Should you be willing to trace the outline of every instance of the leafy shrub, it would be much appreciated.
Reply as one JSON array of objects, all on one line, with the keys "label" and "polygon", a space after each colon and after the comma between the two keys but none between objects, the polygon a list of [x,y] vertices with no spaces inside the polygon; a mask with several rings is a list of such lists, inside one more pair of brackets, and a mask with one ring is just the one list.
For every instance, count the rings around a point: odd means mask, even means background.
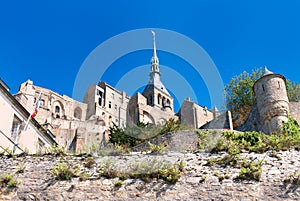
[{"label": "leafy shrub", "polygon": [[171,165],[167,167],[168,168],[163,169],[156,173],[157,175],[154,174],[157,179],[161,178],[167,181],[172,184],[175,184],[181,176],[182,175],[181,172],[176,165]]},{"label": "leafy shrub", "polygon": [[[250,152],[255,152],[262,153],[266,151],[271,151],[270,156],[276,157],[280,159],[275,153],[281,150],[288,150],[294,148],[300,150],[300,128],[296,120],[294,120],[290,115],[287,122],[283,122],[283,127],[276,132],[269,135],[263,133],[252,131],[254,132],[241,132],[225,131],[221,137],[217,140],[217,142],[210,152],[214,153],[223,152],[229,153],[222,158],[218,159],[209,159],[206,165],[228,165],[238,167],[240,167],[240,170],[238,178],[240,179],[253,180],[259,180],[262,172],[261,166],[263,161],[256,162],[250,161],[246,161],[241,159],[239,153],[247,151]],[[300,183],[300,174],[290,176],[289,180],[293,183]],[[200,138],[207,138],[209,134],[201,133]]]},{"label": "leafy shrub", "polygon": [[25,168],[25,164],[20,162],[18,164],[18,168],[16,172],[16,174],[23,173],[24,173]]},{"label": "leafy shrub", "polygon": [[113,178],[117,177],[122,176],[120,171],[119,173],[115,168],[116,165],[115,164],[112,160],[108,160],[99,164],[99,168],[98,170],[99,176],[102,176],[108,178]]},{"label": "leafy shrub", "polygon": [[262,171],[261,165],[262,167],[262,161],[258,161],[256,162],[250,161],[252,162],[243,162],[239,174],[238,179],[249,180],[255,180],[259,182]]},{"label": "leafy shrub", "polygon": [[88,168],[92,168],[96,163],[93,157],[89,157],[85,158],[83,165],[84,167]]},{"label": "leafy shrub", "polygon": [[52,167],[51,173],[55,178],[57,180],[69,180],[73,177],[77,177],[79,175],[75,174],[78,172],[79,168],[77,167],[73,167],[70,163],[65,161],[66,162],[60,162],[56,165]]},{"label": "leafy shrub", "polygon": [[288,115],[288,120],[287,122],[283,122],[283,125],[281,130],[283,131],[280,131],[284,134],[291,136],[298,136],[299,138],[300,132],[300,128],[298,123],[297,120],[296,120],[290,115]]},{"label": "leafy shrub", "polygon": [[197,132],[200,140],[198,144],[198,149],[201,150],[209,150],[213,148],[215,146],[217,137],[219,135],[217,131],[215,130],[198,130]]},{"label": "leafy shrub", "polygon": [[13,188],[17,186],[17,184],[21,183],[18,180],[14,179],[14,175],[12,174],[3,174],[1,175],[0,176],[0,183],[2,187],[6,187],[4,186],[11,188]]},{"label": "leafy shrub", "polygon": [[90,176],[89,174],[85,172],[82,172],[76,175],[77,176],[78,176],[81,182],[82,181],[87,180],[89,177],[90,179],[91,174]]},{"label": "leafy shrub", "polygon": [[115,147],[118,153],[123,154],[130,153],[131,149],[129,144],[123,144],[121,145],[115,144]]},{"label": "leafy shrub", "polygon": [[112,144],[121,145],[128,145],[131,147],[135,146],[147,140],[152,139],[163,134],[173,131],[178,130],[181,128],[179,121],[172,118],[166,121],[165,121],[163,125],[157,125],[147,124],[140,122],[137,123],[137,125],[127,125],[126,129],[120,128],[117,125],[113,124],[113,126],[109,128],[110,135],[110,139],[109,140]]},{"label": "leafy shrub", "polygon": [[128,144],[132,147],[140,143],[141,141],[138,139],[131,136],[126,133],[124,129],[120,128],[115,124],[113,124],[113,126],[109,128],[110,135],[109,133],[110,138],[109,141],[113,144],[121,145]]},{"label": "leafy shrub", "polygon": [[219,159],[209,159],[205,165],[208,166],[218,165],[222,165],[227,166],[227,165],[235,167],[238,163],[240,158],[239,159],[239,155],[236,155],[226,154],[223,158]]},{"label": "leafy shrub", "polygon": [[56,156],[65,156],[66,154],[66,152],[64,148],[60,146],[54,145],[50,148],[50,154],[52,154]]},{"label": "leafy shrub", "polygon": [[123,180],[119,180],[115,182],[114,186],[117,187],[121,187],[124,183],[124,181]]},{"label": "leafy shrub", "polygon": [[172,118],[164,122],[162,129],[159,131],[158,136],[166,133],[178,130],[181,128],[180,123],[180,121],[178,120],[174,120],[176,119]]},{"label": "leafy shrub", "polygon": [[253,152],[263,153],[264,152],[270,150],[278,151],[283,150],[288,150],[291,148],[300,149],[300,128],[297,123],[293,118],[289,117],[288,121],[283,123],[282,129],[275,133],[268,135],[258,132],[253,131],[251,132],[238,132],[228,131],[224,132],[222,137],[219,138],[215,146],[212,150],[213,153],[222,152],[220,151],[225,151],[231,154],[239,154],[243,150]]},{"label": "leafy shrub", "polygon": [[285,183],[289,183],[299,186],[300,184],[300,173],[294,172],[295,173],[291,174],[285,179],[284,180]]},{"label": "leafy shrub", "polygon": [[14,156],[13,151],[9,149],[9,147],[5,148],[2,148],[2,150],[0,154],[0,156],[4,156],[4,155],[8,158],[12,158]]},{"label": "leafy shrub", "polygon": [[153,153],[163,153],[165,146],[163,144],[159,145],[151,144],[153,143],[148,142],[148,144],[150,147],[150,152]]},{"label": "leafy shrub", "polygon": [[225,179],[229,179],[229,176],[225,174],[220,174],[220,173],[216,171],[212,174],[217,177],[218,177],[219,182],[221,182]]},{"label": "leafy shrub", "polygon": [[184,169],[185,164],[181,161],[177,164],[172,165],[168,163],[154,160],[150,161],[140,161],[129,165],[128,169],[125,173],[125,170],[122,171],[117,169],[116,165],[112,160],[107,160],[99,165],[99,169],[98,171],[100,176],[103,176],[107,178],[114,178],[118,177],[121,181],[122,180],[129,178],[135,179],[139,178],[148,183],[152,178],[162,179],[172,184],[176,183],[181,176],[181,173]]}]

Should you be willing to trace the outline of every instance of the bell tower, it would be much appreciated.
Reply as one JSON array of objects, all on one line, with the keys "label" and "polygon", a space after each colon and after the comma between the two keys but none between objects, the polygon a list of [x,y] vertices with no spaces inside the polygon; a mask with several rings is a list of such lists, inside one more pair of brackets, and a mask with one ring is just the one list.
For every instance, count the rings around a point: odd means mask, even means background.
[{"label": "bell tower", "polygon": [[161,76],[159,65],[159,60],[157,56],[156,45],[156,36],[154,31],[150,31],[152,32],[153,42],[153,54],[151,60],[150,75],[150,79],[142,94],[147,98],[147,104],[160,109],[174,113],[173,99],[165,87],[162,83],[160,78]]}]

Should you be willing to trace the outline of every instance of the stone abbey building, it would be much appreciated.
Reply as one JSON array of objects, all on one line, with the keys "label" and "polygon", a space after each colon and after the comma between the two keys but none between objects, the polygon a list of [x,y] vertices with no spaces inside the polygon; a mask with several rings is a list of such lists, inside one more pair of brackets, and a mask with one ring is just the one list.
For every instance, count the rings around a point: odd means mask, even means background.
[{"label": "stone abbey building", "polygon": [[86,91],[83,102],[77,101],[67,96],[59,94],[48,89],[34,85],[32,81],[29,80],[21,84],[18,92],[15,96],[18,101],[29,111],[33,111],[37,98],[41,92],[40,108],[36,119],[43,127],[52,131],[58,144],[68,149],[79,151],[89,147],[95,144],[104,145],[108,140],[108,128],[114,124],[120,127],[124,127],[128,124],[134,124],[141,122],[155,124],[161,124],[166,120],[173,118],[178,119],[187,126],[193,128],[199,128],[219,115],[218,111],[214,108],[213,112],[191,101],[187,98],[183,103],[178,113],[174,112],[173,98],[168,91],[162,82],[156,47],[155,35],[153,31],[153,53],[150,68],[150,78],[145,88],[142,93],[137,93],[131,97],[102,81],[97,84],[91,84]]},{"label": "stone abbey building", "polygon": [[[142,93],[137,93],[130,97],[124,92],[118,90],[101,80],[98,84],[91,84],[86,91],[83,102],[77,101],[67,96],[59,94],[48,89],[34,85],[32,81],[29,80],[21,84],[18,92],[15,97],[27,111],[32,112],[36,104],[39,94],[41,93],[40,107],[38,115],[35,118],[40,125],[54,134],[57,143],[69,150],[81,151],[94,145],[103,146],[108,142],[109,138],[108,129],[114,124],[122,128],[129,124],[134,124],[141,122],[155,124],[161,124],[165,121],[172,118],[178,120],[187,127],[194,128],[233,129],[230,110],[220,115],[216,107],[211,110],[201,106],[187,98],[182,104],[178,112],[174,112],[174,99],[170,94],[161,79],[161,75],[156,47],[155,35],[153,31],[153,53],[150,68],[150,78]],[[266,133],[270,133],[275,131],[281,126],[283,121],[287,121],[289,113],[300,122],[300,104],[297,102],[289,102],[286,90],[286,80],[284,76],[279,74],[275,74],[266,69],[262,77],[256,81],[253,88],[256,98],[254,105],[245,123],[239,127],[234,129],[242,131],[262,131]]]}]

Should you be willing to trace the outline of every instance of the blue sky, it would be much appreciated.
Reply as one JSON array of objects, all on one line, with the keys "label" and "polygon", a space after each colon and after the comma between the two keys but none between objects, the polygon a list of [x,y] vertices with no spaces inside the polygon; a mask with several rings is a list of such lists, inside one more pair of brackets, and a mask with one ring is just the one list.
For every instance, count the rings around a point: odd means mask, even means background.
[{"label": "blue sky", "polygon": [[[274,72],[283,74],[289,79],[300,84],[299,70],[300,62],[300,1],[295,0],[283,1],[276,0],[270,1],[232,1],[200,1],[196,0],[184,1],[140,1],[136,0],[128,1],[123,0],[115,1],[12,1],[0,2],[0,76],[10,87],[12,93],[16,93],[20,84],[28,79],[33,80],[35,84],[72,97],[73,88],[77,73],[88,56],[97,46],[115,36],[128,31],[147,28],[170,30],[182,34],[199,44],[208,54],[217,68],[225,85],[234,76],[242,72],[265,66]],[[160,63],[180,73],[195,91],[198,104],[212,107],[208,88],[199,75],[184,69],[189,69],[188,64],[177,56],[164,51],[158,51]],[[114,86],[125,73],[140,65],[150,65],[151,50],[143,50],[124,55],[110,66],[101,79]],[[149,68],[144,68],[146,72],[146,77],[138,77],[147,84]],[[162,71],[162,81],[170,79],[167,74]],[[172,91],[175,95],[186,89],[178,87],[178,91]],[[159,35],[157,35],[157,46],[159,47]],[[152,42],[151,33],[149,33],[149,42]],[[177,110],[181,101],[177,101],[176,106]],[[97,56],[101,61],[101,55]],[[176,44],[176,40],[171,42]]]}]

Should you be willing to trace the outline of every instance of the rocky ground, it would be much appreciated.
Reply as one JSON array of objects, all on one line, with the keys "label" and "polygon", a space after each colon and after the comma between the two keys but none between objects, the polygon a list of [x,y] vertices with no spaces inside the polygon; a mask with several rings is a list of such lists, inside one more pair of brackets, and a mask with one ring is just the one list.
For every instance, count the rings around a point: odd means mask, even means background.
[{"label": "rocky ground", "polygon": [[[251,160],[263,160],[262,171],[261,177],[259,181],[237,179],[240,169],[236,167],[221,165],[206,165],[208,160],[215,158],[221,158],[223,154],[199,153],[180,153],[172,152],[162,155],[154,155],[135,153],[124,156],[108,156],[95,158],[96,164],[91,167],[83,167],[86,162],[85,157],[65,156],[62,158],[72,164],[80,166],[80,171],[84,171],[89,175],[88,179],[73,178],[67,181],[55,180],[51,172],[52,167],[61,161],[62,157],[57,157],[48,155],[44,156],[28,156],[8,158],[2,157],[0,163],[0,174],[14,174],[14,176],[20,183],[14,188],[9,188],[3,184],[0,190],[0,200],[86,200],[300,200],[300,181],[292,183],[286,180],[289,176],[300,172],[300,156],[299,151],[292,150],[290,151],[282,151],[275,154],[270,152],[262,154],[250,153],[240,154],[243,158]],[[171,184],[161,179],[153,179],[147,182],[140,179],[127,179],[122,182],[117,178],[109,179],[102,177],[99,178],[99,164],[109,161],[112,167],[121,169],[125,172],[131,164],[147,161],[147,164],[153,164],[153,160],[160,162],[166,162],[175,164],[182,160],[186,165],[181,177],[175,184]]]}]

